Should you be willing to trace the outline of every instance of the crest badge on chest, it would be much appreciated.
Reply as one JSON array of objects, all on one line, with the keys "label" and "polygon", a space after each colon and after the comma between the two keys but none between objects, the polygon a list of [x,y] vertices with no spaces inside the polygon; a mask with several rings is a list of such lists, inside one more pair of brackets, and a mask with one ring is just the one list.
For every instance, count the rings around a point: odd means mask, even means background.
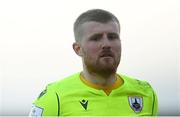
[{"label": "crest badge on chest", "polygon": [[143,98],[139,96],[129,96],[128,98],[129,104],[133,111],[137,113],[141,112],[143,107]]}]

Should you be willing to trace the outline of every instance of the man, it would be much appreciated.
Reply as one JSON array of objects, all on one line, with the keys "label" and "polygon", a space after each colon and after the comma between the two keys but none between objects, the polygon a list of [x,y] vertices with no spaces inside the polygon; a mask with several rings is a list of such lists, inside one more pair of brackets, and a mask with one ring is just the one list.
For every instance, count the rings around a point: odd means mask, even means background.
[{"label": "man", "polygon": [[120,28],[119,20],[111,13],[107,11],[98,9],[94,9],[88,11],[84,13],[79,16],[74,24],[75,43],[73,43],[73,48],[76,54],[82,58],[83,69],[82,71],[60,81],[58,81],[49,85],[45,89],[34,103],[30,115],[33,116],[123,116],[145,116],[143,115],[150,116],[157,115],[157,98],[152,88],[147,82],[143,81],[136,80],[120,74],[116,73],[120,60],[121,54]]}]

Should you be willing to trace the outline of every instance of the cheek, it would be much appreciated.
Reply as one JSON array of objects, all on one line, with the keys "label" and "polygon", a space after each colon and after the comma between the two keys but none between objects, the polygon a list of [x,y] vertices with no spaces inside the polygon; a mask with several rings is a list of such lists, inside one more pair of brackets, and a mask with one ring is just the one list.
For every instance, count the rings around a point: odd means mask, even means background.
[{"label": "cheek", "polygon": [[97,44],[94,44],[93,43],[85,45],[85,49],[87,54],[90,54],[96,56],[98,52],[99,49]]},{"label": "cheek", "polygon": [[115,50],[116,48],[116,51],[121,52],[121,45],[117,45],[119,46],[116,46]]},{"label": "cheek", "polygon": [[119,43],[115,43],[113,47],[114,52],[117,53],[121,54],[121,44]]}]

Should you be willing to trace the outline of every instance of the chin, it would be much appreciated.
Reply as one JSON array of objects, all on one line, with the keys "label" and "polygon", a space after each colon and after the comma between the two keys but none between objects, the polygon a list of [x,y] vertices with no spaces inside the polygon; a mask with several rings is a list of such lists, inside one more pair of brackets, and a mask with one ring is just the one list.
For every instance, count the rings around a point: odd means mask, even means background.
[{"label": "chin", "polygon": [[117,69],[114,65],[106,65],[108,64],[96,67],[99,68],[97,70],[102,73],[105,73],[110,74],[116,72],[116,68]]}]

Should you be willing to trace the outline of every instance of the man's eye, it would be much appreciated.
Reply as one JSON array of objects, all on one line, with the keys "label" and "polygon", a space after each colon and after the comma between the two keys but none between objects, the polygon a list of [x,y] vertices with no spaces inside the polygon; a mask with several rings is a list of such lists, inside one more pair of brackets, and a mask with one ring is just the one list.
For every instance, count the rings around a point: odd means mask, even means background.
[{"label": "man's eye", "polygon": [[101,39],[101,38],[100,34],[99,36],[94,36],[90,38],[90,40],[95,41],[97,41]]},{"label": "man's eye", "polygon": [[96,37],[95,37],[90,39],[93,41],[98,41],[100,39]]},{"label": "man's eye", "polygon": [[108,39],[112,40],[113,39],[119,39],[119,36],[116,34],[109,34],[108,37]]}]

